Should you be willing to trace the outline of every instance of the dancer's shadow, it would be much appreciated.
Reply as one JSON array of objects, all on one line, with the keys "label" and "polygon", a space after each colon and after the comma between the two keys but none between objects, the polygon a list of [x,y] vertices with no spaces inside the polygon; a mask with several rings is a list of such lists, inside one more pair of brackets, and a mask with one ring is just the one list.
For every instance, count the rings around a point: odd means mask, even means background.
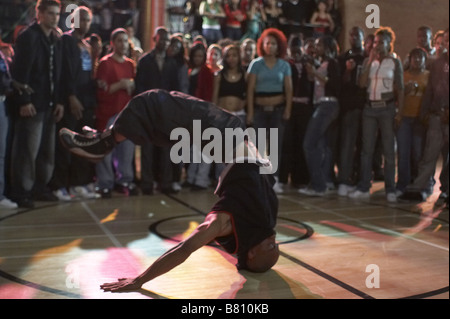
[{"label": "dancer's shadow", "polygon": [[263,273],[254,273],[246,271],[240,271],[241,275],[245,278],[245,283],[243,284],[241,289],[236,292],[235,299],[321,299],[322,297],[313,293],[303,284],[286,276],[279,272],[273,269]]}]

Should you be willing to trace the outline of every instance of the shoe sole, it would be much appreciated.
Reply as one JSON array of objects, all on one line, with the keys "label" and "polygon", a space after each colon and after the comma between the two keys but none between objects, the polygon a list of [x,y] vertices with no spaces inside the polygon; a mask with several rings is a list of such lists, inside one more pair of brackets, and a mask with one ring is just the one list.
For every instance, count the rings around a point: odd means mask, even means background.
[{"label": "shoe sole", "polygon": [[66,132],[64,129],[60,131],[59,136],[60,141],[65,148],[67,149],[72,153],[89,161],[93,163],[99,163],[104,159],[104,155],[95,155],[87,152],[81,148],[73,145],[73,144],[67,142],[65,138],[67,137],[70,140],[71,133]]}]

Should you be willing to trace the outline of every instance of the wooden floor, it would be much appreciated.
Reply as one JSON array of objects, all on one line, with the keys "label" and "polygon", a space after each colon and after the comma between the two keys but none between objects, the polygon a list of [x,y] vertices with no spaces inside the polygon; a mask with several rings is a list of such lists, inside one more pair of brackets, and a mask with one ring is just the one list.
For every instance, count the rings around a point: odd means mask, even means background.
[{"label": "wooden floor", "polygon": [[263,274],[237,273],[234,259],[213,246],[204,247],[192,255],[187,262],[166,275],[146,284],[141,291],[116,294],[103,292],[98,288],[101,283],[136,275],[195,228],[216,199],[212,190],[197,192],[185,190],[174,196],[163,195],[128,197],[116,194],[109,200],[78,201],[66,204],[42,203],[34,210],[0,211],[0,298],[51,299],[126,299],[130,298],[233,299],[281,298],[286,299],[344,299],[449,298],[449,212],[436,201],[439,194],[438,184],[428,202],[420,204],[403,203],[389,204],[384,200],[383,183],[375,183],[371,200],[355,201],[329,194],[324,198],[307,198],[291,190],[280,196],[280,209],[277,230],[277,239],[280,244],[281,257],[273,270]]}]

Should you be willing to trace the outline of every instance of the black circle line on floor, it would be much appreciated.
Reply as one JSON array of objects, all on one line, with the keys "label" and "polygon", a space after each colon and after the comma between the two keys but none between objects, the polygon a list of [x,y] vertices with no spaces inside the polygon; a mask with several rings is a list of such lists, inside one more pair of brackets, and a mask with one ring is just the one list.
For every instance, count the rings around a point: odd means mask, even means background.
[{"label": "black circle line on floor", "polygon": [[[193,217],[199,217],[196,213],[195,215],[184,215],[171,217],[160,220],[154,223],[149,226],[149,230],[153,233],[161,238],[177,242],[181,241],[173,238],[174,237],[167,236],[158,230],[158,226],[166,222],[179,219]],[[277,244],[282,245],[300,241],[311,237],[314,231],[311,227],[303,223],[290,219],[282,217],[278,217],[279,220],[283,220],[291,222],[297,224],[301,225],[306,231],[303,235],[288,241],[280,242]],[[218,245],[211,242],[208,246],[217,247],[215,248],[221,247]]]}]

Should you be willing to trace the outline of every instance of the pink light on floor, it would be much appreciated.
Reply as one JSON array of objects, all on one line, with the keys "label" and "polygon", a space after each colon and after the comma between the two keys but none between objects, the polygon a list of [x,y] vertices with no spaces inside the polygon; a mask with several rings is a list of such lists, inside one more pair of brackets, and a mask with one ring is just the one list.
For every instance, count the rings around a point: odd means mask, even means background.
[{"label": "pink light on floor", "polygon": [[30,299],[34,297],[36,295],[37,291],[36,289],[22,285],[16,284],[7,284],[0,286],[0,299]]}]

